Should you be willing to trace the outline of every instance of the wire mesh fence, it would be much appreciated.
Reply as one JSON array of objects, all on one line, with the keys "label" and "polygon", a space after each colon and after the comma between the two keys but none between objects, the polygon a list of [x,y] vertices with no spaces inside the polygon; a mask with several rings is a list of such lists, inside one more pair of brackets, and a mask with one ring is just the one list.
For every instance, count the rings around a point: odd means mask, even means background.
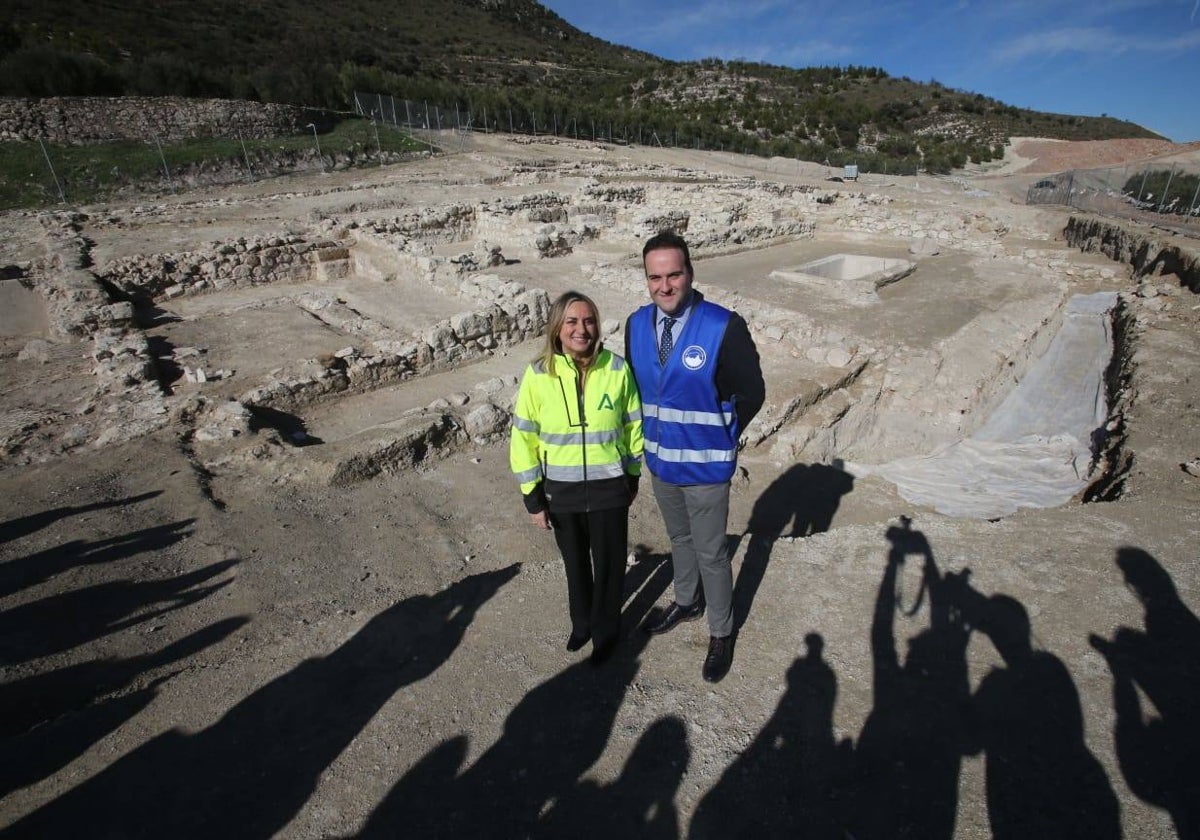
[{"label": "wire mesh fence", "polygon": [[[407,100],[386,94],[355,92],[354,109],[361,116],[405,130],[421,141],[446,153],[471,148],[470,137],[476,133],[502,133],[535,137],[554,137],[617,145],[635,145],[723,152],[753,156],[820,163],[822,158],[797,157],[793,150],[778,150],[754,134],[704,132],[703,128],[658,128],[639,123],[554,111],[539,113],[516,106],[492,107]],[[860,158],[851,152],[832,160],[824,157],[823,165],[831,170],[833,179],[856,180],[859,174],[914,175],[924,172],[918,160],[898,160],[875,154]]]},{"label": "wire mesh fence", "polygon": [[386,94],[355,92],[354,97],[355,110],[360,115],[415,132],[443,132],[450,130],[557,136],[608,143],[679,146],[677,134],[664,137],[646,126],[553,113],[542,115],[519,107],[489,108],[485,106],[473,109],[456,102],[450,105],[402,99]]},{"label": "wire mesh fence", "polygon": [[202,127],[192,136],[168,139],[144,126],[131,126],[121,135],[92,137],[85,144],[38,139],[0,143],[0,210],[97,201],[146,191],[169,193],[194,187],[253,182],[285,175],[333,172],[338,169],[393,163],[441,144],[403,132],[387,132],[380,123],[370,123],[350,113],[335,114],[320,125],[280,126],[275,132],[232,120]]},{"label": "wire mesh fence", "polygon": [[1057,204],[1114,218],[1135,220],[1200,239],[1200,155],[1185,156],[1097,169],[1078,169],[1047,176],[1036,181],[1027,189],[1026,204]]}]

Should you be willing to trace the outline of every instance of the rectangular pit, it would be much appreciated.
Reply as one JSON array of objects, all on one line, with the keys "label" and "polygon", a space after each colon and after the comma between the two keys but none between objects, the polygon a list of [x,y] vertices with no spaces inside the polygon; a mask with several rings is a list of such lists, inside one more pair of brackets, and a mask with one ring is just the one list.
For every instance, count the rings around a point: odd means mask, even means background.
[{"label": "rectangular pit", "polygon": [[914,270],[916,264],[902,259],[838,253],[794,267],[772,271],[771,276],[836,292],[853,297],[872,297],[878,289],[904,278]]}]

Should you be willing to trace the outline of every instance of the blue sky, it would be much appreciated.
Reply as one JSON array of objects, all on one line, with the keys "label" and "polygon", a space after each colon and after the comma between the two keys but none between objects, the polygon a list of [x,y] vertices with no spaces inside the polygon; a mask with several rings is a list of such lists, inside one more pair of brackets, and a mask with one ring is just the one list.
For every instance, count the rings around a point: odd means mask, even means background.
[{"label": "blue sky", "polygon": [[870,4],[853,0],[540,0],[576,28],[603,39],[679,61],[711,57],[757,61],[787,66],[852,65],[881,67],[890,74],[991,96],[1010,105],[1055,113],[1090,116],[1105,114],[1137,123],[1176,142],[1200,140],[1200,0],[1000,0],[988,1],[887,0]]}]

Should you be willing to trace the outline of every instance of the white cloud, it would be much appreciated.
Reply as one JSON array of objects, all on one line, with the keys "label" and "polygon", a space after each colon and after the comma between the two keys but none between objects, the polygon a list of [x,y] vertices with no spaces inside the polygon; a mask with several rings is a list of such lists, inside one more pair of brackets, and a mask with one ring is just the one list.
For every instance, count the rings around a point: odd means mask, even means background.
[{"label": "white cloud", "polygon": [[992,58],[1003,63],[1016,63],[1032,57],[1049,57],[1066,53],[1076,53],[1098,55],[1117,55],[1128,52],[1151,52],[1161,54],[1192,49],[1200,46],[1200,32],[1187,33],[1170,38],[1140,34],[1119,33],[1105,28],[1065,28],[1031,33],[1016,38],[992,51]]},{"label": "white cloud", "polygon": [[[672,36],[684,39],[700,34],[707,34],[711,28],[722,26],[732,21],[748,21],[778,11],[786,11],[790,5],[784,0],[744,0],[738,3],[730,3],[723,0],[707,0],[697,5],[691,6],[683,13],[665,15],[650,26],[641,27],[659,36]],[[644,12],[639,19],[644,20]]]},{"label": "white cloud", "polygon": [[839,44],[823,41],[810,41],[780,48],[775,52],[776,60],[786,65],[803,66],[840,63],[844,59],[852,58],[855,53],[854,47],[843,44]]}]

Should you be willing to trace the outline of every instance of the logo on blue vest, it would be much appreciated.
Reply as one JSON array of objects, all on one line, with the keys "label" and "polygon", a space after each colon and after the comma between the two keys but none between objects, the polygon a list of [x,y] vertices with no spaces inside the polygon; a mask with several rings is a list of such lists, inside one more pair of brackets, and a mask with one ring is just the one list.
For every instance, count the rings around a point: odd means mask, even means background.
[{"label": "logo on blue vest", "polygon": [[686,368],[693,371],[701,369],[706,364],[706,354],[704,349],[697,345],[690,345],[683,351],[682,358],[682,362]]}]

